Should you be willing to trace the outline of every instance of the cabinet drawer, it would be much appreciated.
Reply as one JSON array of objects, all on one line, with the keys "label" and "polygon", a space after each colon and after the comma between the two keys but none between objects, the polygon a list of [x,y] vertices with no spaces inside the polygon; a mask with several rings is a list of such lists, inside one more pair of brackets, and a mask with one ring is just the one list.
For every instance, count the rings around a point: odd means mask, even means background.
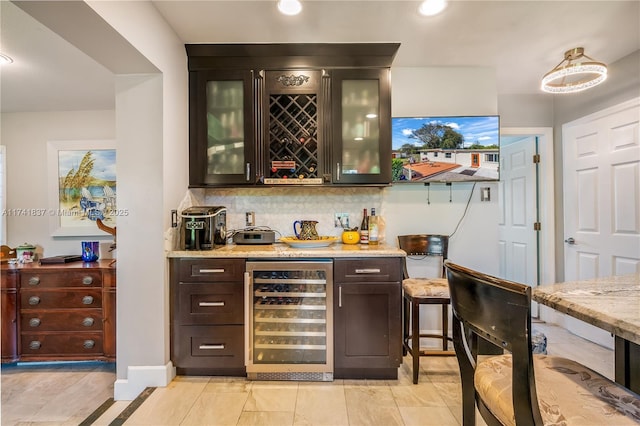
[{"label": "cabinet drawer", "polygon": [[56,331],[101,331],[103,327],[102,313],[101,309],[58,309],[54,311],[43,312],[36,310],[26,311],[20,315],[20,326],[22,331],[27,332]]},{"label": "cabinet drawer", "polygon": [[35,291],[22,291],[20,295],[22,310],[35,309],[53,309],[76,308],[100,308],[102,300],[102,293],[100,289],[73,290],[61,290]]},{"label": "cabinet drawer", "polygon": [[231,326],[182,326],[172,329],[175,334],[173,338],[174,346],[172,351],[174,364],[181,368],[238,368],[244,366],[244,328],[241,324]]},{"label": "cabinet drawer", "polygon": [[209,324],[242,324],[244,320],[243,289],[243,283],[182,283],[178,284],[177,319],[182,325]]},{"label": "cabinet drawer", "polygon": [[334,259],[334,282],[400,282],[402,279],[402,258],[354,258],[350,259]]},{"label": "cabinet drawer", "polygon": [[27,333],[21,334],[21,355],[95,355],[103,353],[103,340],[102,333],[98,332],[82,333],[66,333],[60,332],[38,333]]},{"label": "cabinet drawer", "polygon": [[195,282],[211,282],[234,281],[243,281],[245,259],[180,259],[178,263],[180,281]]},{"label": "cabinet drawer", "polygon": [[98,271],[71,271],[67,270],[62,272],[58,271],[54,272],[50,271],[26,272],[21,272],[21,288],[26,289],[48,287],[102,287],[102,274]]}]

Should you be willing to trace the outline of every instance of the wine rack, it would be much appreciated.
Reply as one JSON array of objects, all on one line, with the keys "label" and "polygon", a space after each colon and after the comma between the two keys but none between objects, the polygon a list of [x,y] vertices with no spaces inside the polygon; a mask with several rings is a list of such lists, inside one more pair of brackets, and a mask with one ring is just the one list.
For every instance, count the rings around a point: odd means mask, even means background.
[{"label": "wine rack", "polygon": [[318,178],[318,143],[317,139],[318,117],[318,94],[274,94],[269,97],[269,161],[266,177],[273,179],[295,179],[300,180]]},{"label": "wine rack", "polygon": [[[247,372],[250,378],[260,373],[294,372],[321,373],[319,380],[325,380],[328,374],[332,375],[333,356],[332,349],[332,260],[315,260],[313,261],[265,262],[247,262],[250,289],[248,298],[250,322],[248,361]],[[278,379],[288,379],[280,375]]]}]

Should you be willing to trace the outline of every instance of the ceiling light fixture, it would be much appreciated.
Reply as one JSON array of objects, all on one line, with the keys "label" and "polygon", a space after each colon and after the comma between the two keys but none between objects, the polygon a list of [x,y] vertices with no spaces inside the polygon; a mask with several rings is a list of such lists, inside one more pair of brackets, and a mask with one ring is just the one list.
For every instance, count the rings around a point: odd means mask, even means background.
[{"label": "ceiling light fixture", "polygon": [[0,65],[3,65],[13,63],[13,59],[10,57],[4,54],[0,54]]},{"label": "ceiling light fixture", "polygon": [[280,12],[286,15],[296,15],[300,13],[302,9],[302,3],[298,0],[279,0],[277,5]]},{"label": "ceiling light fixture", "polygon": [[442,12],[447,6],[447,0],[424,0],[421,4],[418,9],[419,13],[425,16],[433,16],[438,14]]},{"label": "ceiling light fixture", "polygon": [[[549,93],[573,93],[585,90],[595,86],[603,82],[607,77],[607,67],[604,63],[598,62],[586,55],[583,47],[578,47],[565,52],[563,60],[552,70],[543,77],[541,85],[542,90]],[[578,61],[585,57],[587,60]]]}]

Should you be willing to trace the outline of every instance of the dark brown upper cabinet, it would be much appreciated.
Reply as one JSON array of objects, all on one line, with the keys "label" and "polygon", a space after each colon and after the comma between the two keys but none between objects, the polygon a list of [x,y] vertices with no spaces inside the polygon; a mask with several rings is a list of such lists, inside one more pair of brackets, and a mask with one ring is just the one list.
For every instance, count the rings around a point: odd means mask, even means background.
[{"label": "dark brown upper cabinet", "polygon": [[388,43],[364,44],[208,44],[186,45],[189,62],[190,187],[305,185],[310,186],[337,185],[385,185],[391,182],[391,110],[389,70],[399,44]]},{"label": "dark brown upper cabinet", "polygon": [[333,182],[339,184],[387,184],[391,182],[391,153],[392,149],[391,132],[391,112],[390,77],[388,69],[350,69],[348,70],[333,70],[332,75],[332,112],[333,136]]}]

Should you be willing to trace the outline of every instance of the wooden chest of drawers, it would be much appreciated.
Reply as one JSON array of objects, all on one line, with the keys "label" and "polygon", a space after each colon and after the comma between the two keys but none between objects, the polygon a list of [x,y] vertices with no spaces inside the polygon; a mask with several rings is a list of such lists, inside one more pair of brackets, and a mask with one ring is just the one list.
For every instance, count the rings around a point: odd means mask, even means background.
[{"label": "wooden chest of drawers", "polygon": [[212,375],[244,375],[244,281],[245,259],[171,259],[171,358],[179,374]]},{"label": "wooden chest of drawers", "polygon": [[[116,288],[115,269],[109,266],[110,260],[91,263],[76,263],[65,265],[27,265],[16,268],[18,279],[15,315],[17,331],[15,345],[17,354],[13,357],[3,352],[3,362],[24,361],[93,360],[115,361],[115,322]],[[6,324],[3,317],[3,329]]]}]

